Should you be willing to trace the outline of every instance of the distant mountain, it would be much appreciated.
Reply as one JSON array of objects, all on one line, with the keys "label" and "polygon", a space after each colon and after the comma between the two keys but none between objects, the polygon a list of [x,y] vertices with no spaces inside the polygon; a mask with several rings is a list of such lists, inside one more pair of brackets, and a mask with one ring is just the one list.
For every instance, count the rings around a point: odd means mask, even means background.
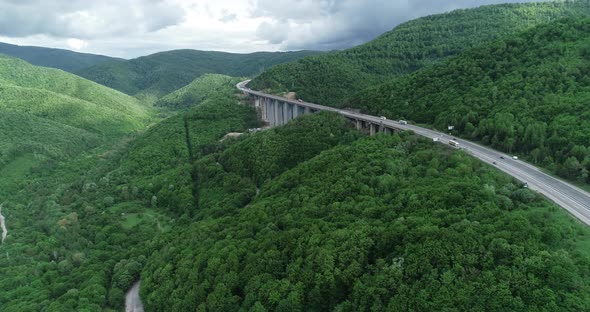
[{"label": "distant mountain", "polygon": [[354,96],[349,105],[394,118],[402,117],[420,123],[431,124],[440,129],[453,125],[457,133],[505,151],[527,155],[530,160],[552,170],[563,177],[582,182],[590,183],[590,99],[590,79],[587,74],[590,69],[590,18],[560,20],[461,54],[441,63],[376,87],[370,88]]},{"label": "distant mountain", "polygon": [[470,9],[457,10],[449,13],[429,16],[410,21],[401,25],[366,44],[347,50],[309,57],[290,63],[278,65],[265,72],[251,82],[252,88],[269,90],[276,93],[294,90],[303,99],[324,104],[338,104],[351,95],[369,86],[400,75],[409,73],[467,49],[491,42],[506,35],[514,34],[537,25],[570,16],[590,16],[590,3],[587,1],[538,3],[493,5]]},{"label": "distant mountain", "polygon": [[143,129],[149,118],[148,109],[140,104],[137,99],[66,72],[55,69],[34,66],[22,60],[0,55],[0,148],[0,168],[21,155],[35,153],[51,157],[61,157],[76,154],[87,148],[95,146],[104,138],[112,138]]},{"label": "distant mountain", "polygon": [[62,49],[28,46],[21,46],[4,43],[0,43],[0,54],[6,55],[22,59],[34,65],[55,68],[70,72],[76,71],[112,60],[116,60],[116,58],[100,55],[84,53],[80,53]]},{"label": "distant mountain", "polygon": [[196,78],[207,73],[214,73],[232,76],[250,76],[258,74],[276,64],[292,61],[303,57],[320,53],[312,51],[288,52],[260,52],[249,54],[236,54],[220,52],[189,50],[176,50],[163,52],[126,61],[117,60],[98,65],[78,71],[77,74],[81,76],[130,95],[136,95],[160,97],[178,89],[188,84]]}]

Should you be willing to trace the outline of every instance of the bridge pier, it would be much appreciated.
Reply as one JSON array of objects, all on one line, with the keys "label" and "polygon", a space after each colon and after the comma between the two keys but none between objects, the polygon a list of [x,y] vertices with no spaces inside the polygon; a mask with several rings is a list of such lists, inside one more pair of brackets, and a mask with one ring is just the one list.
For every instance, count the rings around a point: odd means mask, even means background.
[{"label": "bridge pier", "polygon": [[374,136],[376,133],[376,125],[372,123],[370,123],[369,126],[369,132],[370,136]]},{"label": "bridge pier", "polygon": [[283,124],[289,123],[287,122],[291,119],[289,119],[289,103],[285,102],[283,102]]},{"label": "bridge pier", "polygon": [[274,126],[280,125],[280,113],[279,115],[280,110],[279,103],[277,100],[274,100],[273,103],[274,114],[273,115],[274,120],[273,125]]}]

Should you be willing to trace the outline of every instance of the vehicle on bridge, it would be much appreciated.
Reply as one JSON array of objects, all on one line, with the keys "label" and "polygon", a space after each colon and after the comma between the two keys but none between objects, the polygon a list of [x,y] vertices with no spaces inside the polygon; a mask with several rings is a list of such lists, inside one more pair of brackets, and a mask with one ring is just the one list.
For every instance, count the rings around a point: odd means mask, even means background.
[{"label": "vehicle on bridge", "polygon": [[386,120],[388,119],[384,116],[380,116],[380,119],[382,120]]},{"label": "vehicle on bridge", "polygon": [[454,147],[459,147],[460,144],[458,144],[460,143],[454,140],[449,140],[449,145],[453,146]]},{"label": "vehicle on bridge", "polygon": [[406,125],[408,124],[407,121],[403,120],[399,120],[399,124]]}]

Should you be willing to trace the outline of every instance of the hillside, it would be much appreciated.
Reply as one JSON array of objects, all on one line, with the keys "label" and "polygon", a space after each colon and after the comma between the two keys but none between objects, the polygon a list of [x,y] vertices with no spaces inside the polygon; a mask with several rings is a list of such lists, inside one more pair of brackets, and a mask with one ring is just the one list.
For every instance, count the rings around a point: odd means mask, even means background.
[{"label": "hillside", "polygon": [[445,129],[449,125],[454,125],[457,133],[508,152],[525,154],[530,161],[542,165],[565,178],[590,183],[590,125],[587,121],[590,117],[590,81],[585,73],[590,67],[590,39],[590,19],[567,19],[536,28],[519,35],[468,51],[447,61],[386,84],[363,91],[353,98],[351,105],[368,111],[385,115],[392,118],[405,118],[420,123],[431,124],[440,129]]},{"label": "hillside", "polygon": [[73,72],[109,61],[117,59],[111,57],[100,55],[84,53],[80,53],[62,49],[49,48],[29,46],[20,46],[0,42],[0,54],[2,54],[22,59],[34,65],[55,68],[70,72]]},{"label": "hillside", "polygon": [[514,34],[539,24],[570,16],[586,16],[590,14],[590,3],[586,1],[514,4],[486,6],[474,9],[461,10],[416,19],[398,26],[391,31],[366,44],[347,50],[308,57],[290,63],[278,65],[266,71],[252,81],[250,85],[253,89],[266,90],[276,93],[294,90],[303,100],[330,105],[340,104],[351,95],[367,87],[391,78],[414,71],[470,48],[485,44],[507,35]]},{"label": "hillside", "polygon": [[[0,170],[14,161],[26,168],[46,159],[62,159],[70,157],[97,146],[105,141],[144,129],[150,117],[150,112],[135,99],[126,95],[60,70],[34,66],[23,61],[5,56],[0,56],[0,128],[4,129],[0,134]],[[35,154],[35,159],[30,157]]]},{"label": "hillside", "polygon": [[0,86],[3,90],[0,94],[0,109],[31,114],[40,117],[61,122],[65,124],[100,134],[111,135],[137,130],[142,128],[148,116],[148,110],[135,99],[124,94],[68,73],[59,70],[34,66],[23,61],[8,57],[0,56]]},{"label": "hillside", "polygon": [[236,81],[236,78],[217,74],[205,74],[183,87],[161,98],[156,102],[155,106],[171,109],[185,109],[191,106],[198,105],[204,100],[213,96],[218,92],[220,88],[227,88],[229,82],[230,83]]},{"label": "hillside", "polygon": [[[13,312],[42,310],[51,311],[121,311],[124,303],[124,293],[138,277],[150,253],[148,249],[152,240],[167,232],[174,233],[186,225],[187,215],[194,213],[190,155],[197,158],[209,148],[216,148],[221,138],[229,131],[245,131],[248,127],[258,127],[254,109],[236,104],[235,85],[239,80],[235,79],[215,88],[219,91],[190,110],[164,120],[133,140],[71,157],[67,162],[56,162],[49,159],[38,160],[32,168],[21,169],[24,176],[12,183],[9,189],[0,184],[0,197],[9,232],[5,242],[1,245],[0,270],[0,304],[2,311]],[[0,182],[4,180],[5,172],[0,169]]]},{"label": "hillside", "polygon": [[289,52],[260,52],[249,54],[236,54],[220,52],[189,50],[177,50],[173,51],[163,52],[126,61],[114,61],[91,67],[77,72],[81,76],[130,95],[146,96],[159,98],[188,84],[199,76],[208,73],[214,73],[232,76],[250,76],[255,75],[276,64],[292,61],[302,57],[319,53],[311,51]]},{"label": "hillside", "polygon": [[588,309],[589,272],[590,262],[578,241],[588,242],[587,231],[563,212],[498,171],[460,152],[427,142],[407,133],[391,136],[366,137],[359,135],[347,121],[336,115],[322,113],[299,118],[283,127],[248,136],[197,160],[193,175],[197,177],[198,203],[194,219],[176,233],[164,234],[150,250],[151,255],[142,273],[142,297],[148,310],[275,311],[392,311],[412,309],[418,311],[447,310],[510,311]]},{"label": "hillside", "polygon": [[590,239],[590,231],[559,209],[495,169],[457,151],[433,145],[408,133],[390,136],[365,137],[339,115],[324,113],[300,117],[285,126],[220,142],[224,134],[258,126],[253,108],[236,104],[236,80],[219,80],[211,87],[217,90],[200,102],[154,126],[134,140],[103,153],[80,155],[58,165],[46,160],[31,168],[14,193],[0,188],[10,233],[3,245],[0,267],[0,301],[3,311],[121,311],[124,293],[138,278],[142,278],[142,295],[147,311],[175,311],[200,310],[223,311],[252,310],[403,310],[410,306],[419,311],[452,309],[497,311],[556,310],[588,310],[590,256],[586,247]]}]

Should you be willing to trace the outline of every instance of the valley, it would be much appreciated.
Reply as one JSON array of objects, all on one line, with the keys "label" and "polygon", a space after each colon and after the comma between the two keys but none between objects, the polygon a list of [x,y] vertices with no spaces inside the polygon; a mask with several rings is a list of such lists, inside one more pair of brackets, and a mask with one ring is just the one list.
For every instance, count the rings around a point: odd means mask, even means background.
[{"label": "valley", "polygon": [[[294,6],[286,24],[262,17],[268,11],[259,9],[257,17],[265,21],[249,39],[243,12],[225,11],[215,21],[182,16],[176,25],[165,25],[175,11],[163,6],[148,12],[135,1],[129,33],[115,19],[98,31],[87,25],[68,33],[67,42],[87,52],[113,40],[113,51],[131,46],[128,59],[56,49],[0,44],[0,311],[49,311],[590,311],[590,199],[588,192],[590,155],[587,101],[590,83],[585,74],[589,66],[590,4],[583,0],[477,6],[408,20],[369,42],[344,50],[234,53],[176,48],[191,37],[207,40],[202,32],[184,33],[181,41],[172,34],[197,23],[232,29],[215,35],[217,45],[259,47],[266,39],[274,51],[300,43],[303,48],[326,46],[309,44],[299,23],[309,18],[317,28],[324,14],[334,23],[346,4],[307,12],[304,6]],[[334,38],[321,31],[311,32],[322,44],[359,33],[335,27],[342,32]],[[110,11],[79,3],[75,8],[88,10],[83,22]],[[152,50],[167,43],[174,50],[134,55],[138,49]],[[164,33],[167,42],[141,46]],[[62,21],[78,16],[63,8]],[[23,40],[56,36],[31,34]],[[356,8],[354,15],[361,18],[365,12]],[[187,1],[181,10],[194,10]],[[220,13],[211,5],[210,16]],[[366,27],[375,25],[371,14]],[[5,9],[31,4],[15,3]]]}]

